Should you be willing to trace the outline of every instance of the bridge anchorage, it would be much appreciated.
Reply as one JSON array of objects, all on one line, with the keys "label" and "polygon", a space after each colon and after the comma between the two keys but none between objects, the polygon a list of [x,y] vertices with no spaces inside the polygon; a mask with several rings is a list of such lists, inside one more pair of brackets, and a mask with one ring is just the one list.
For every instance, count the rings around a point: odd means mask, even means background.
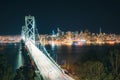
[{"label": "bridge anchorage", "polygon": [[[33,16],[29,16],[31,15],[25,17],[25,26],[22,27],[22,31],[21,35],[22,39],[24,42],[26,47],[29,52],[29,56],[31,57],[35,64],[37,69],[36,74],[37,72],[37,76],[40,78],[37,80],[74,80],[73,78],[66,74],[65,74],[63,69],[61,68],[60,67],[50,56],[46,49],[45,48],[42,44],[42,43],[37,41],[38,38],[39,40],[39,38],[36,26],[35,25],[35,17]],[[40,77],[42,74],[42,78]]]}]

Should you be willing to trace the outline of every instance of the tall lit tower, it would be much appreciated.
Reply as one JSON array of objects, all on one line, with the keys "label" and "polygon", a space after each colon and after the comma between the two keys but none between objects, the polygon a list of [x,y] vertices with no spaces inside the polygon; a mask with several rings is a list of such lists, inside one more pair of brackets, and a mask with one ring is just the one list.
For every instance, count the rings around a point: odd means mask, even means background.
[{"label": "tall lit tower", "polygon": [[61,29],[57,28],[57,36],[60,36],[60,30]]},{"label": "tall lit tower", "polygon": [[101,35],[101,26],[99,32]]},{"label": "tall lit tower", "polygon": [[60,32],[60,30],[61,29],[57,28],[57,31]]}]

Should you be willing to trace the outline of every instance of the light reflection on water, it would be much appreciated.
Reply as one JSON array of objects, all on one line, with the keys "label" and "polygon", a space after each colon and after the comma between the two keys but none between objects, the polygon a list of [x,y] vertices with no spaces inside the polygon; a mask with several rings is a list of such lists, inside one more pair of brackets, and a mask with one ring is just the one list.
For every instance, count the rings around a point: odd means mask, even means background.
[{"label": "light reflection on water", "polygon": [[18,54],[16,58],[16,64],[15,62],[16,66],[15,64],[15,69],[17,69],[23,65],[24,63],[24,59],[22,53],[21,49],[22,51],[21,43],[19,46],[18,53],[17,51]]},{"label": "light reflection on water", "polygon": [[15,72],[17,68],[18,69],[22,64],[23,66],[24,61],[22,53],[20,49],[20,44],[0,44],[0,47],[5,49],[2,49],[1,48],[0,53],[5,54],[6,54],[8,60],[8,64],[10,64],[12,68],[13,72]]},{"label": "light reflection on water", "polygon": [[[55,46],[57,45],[53,46],[47,45],[46,48],[49,53],[51,53],[51,56],[52,54],[54,58],[55,56],[55,59],[59,65],[60,64],[73,63],[77,61],[81,55],[82,54],[91,53],[88,51],[92,50],[100,52],[104,52],[105,54],[106,49],[110,48],[107,46]],[[21,50],[21,48],[20,44],[15,44],[17,45],[12,44],[10,45],[5,45],[3,50],[2,48],[0,51],[0,53],[2,53],[7,54],[8,58],[8,61],[11,66],[12,66],[14,71],[22,65],[23,65],[25,61],[24,60]]]},{"label": "light reflection on water", "polygon": [[57,60],[58,64],[62,64],[61,65],[68,63],[66,64],[78,62],[77,61],[81,58],[79,57],[85,54],[93,54],[95,52],[101,53],[99,52],[104,53],[106,53],[110,46],[111,47],[113,46],[105,45],[101,46],[97,45],[83,46],[56,46],[56,44],[53,48],[52,44],[50,47],[50,45],[46,45],[46,50],[47,48],[48,52],[52,53],[53,55],[56,54],[57,54]]}]

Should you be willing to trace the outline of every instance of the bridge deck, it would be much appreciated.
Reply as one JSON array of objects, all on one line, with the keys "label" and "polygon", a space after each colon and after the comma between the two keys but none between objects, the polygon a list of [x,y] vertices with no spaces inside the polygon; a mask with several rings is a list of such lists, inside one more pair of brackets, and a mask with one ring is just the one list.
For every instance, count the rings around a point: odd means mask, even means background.
[{"label": "bridge deck", "polygon": [[29,40],[27,42],[26,40],[26,45],[28,49],[29,50],[32,57],[38,69],[42,75],[45,80],[75,80],[73,79],[69,76],[65,74],[62,70],[63,69],[61,69],[52,61],[40,50]]}]

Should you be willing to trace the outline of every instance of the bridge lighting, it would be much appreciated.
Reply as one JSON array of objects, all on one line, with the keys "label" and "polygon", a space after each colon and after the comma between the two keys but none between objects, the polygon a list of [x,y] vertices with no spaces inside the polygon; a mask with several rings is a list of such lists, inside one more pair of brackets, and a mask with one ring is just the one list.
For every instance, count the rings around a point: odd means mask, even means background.
[{"label": "bridge lighting", "polygon": [[[36,44],[35,41],[36,43],[35,38],[35,30],[34,32],[35,28],[35,21],[33,16],[26,16],[25,20],[26,26],[25,25],[25,30],[22,31],[23,35],[22,33],[22,36],[25,36],[25,40],[24,37],[22,37],[24,42],[25,42],[26,48],[27,48],[29,52],[31,57],[32,57],[33,60],[36,65],[37,69],[39,70],[42,75],[44,80],[75,80],[73,79],[67,75],[62,72],[62,70],[54,60],[47,54],[45,53],[47,53],[46,48],[44,51],[44,48],[46,47],[42,46],[41,45],[42,49],[40,49],[34,44]],[[29,24],[31,27],[31,28],[28,26]],[[26,33],[23,31],[27,31]],[[52,44],[53,46],[55,45],[53,44]],[[31,30],[32,29],[34,30]]]}]

